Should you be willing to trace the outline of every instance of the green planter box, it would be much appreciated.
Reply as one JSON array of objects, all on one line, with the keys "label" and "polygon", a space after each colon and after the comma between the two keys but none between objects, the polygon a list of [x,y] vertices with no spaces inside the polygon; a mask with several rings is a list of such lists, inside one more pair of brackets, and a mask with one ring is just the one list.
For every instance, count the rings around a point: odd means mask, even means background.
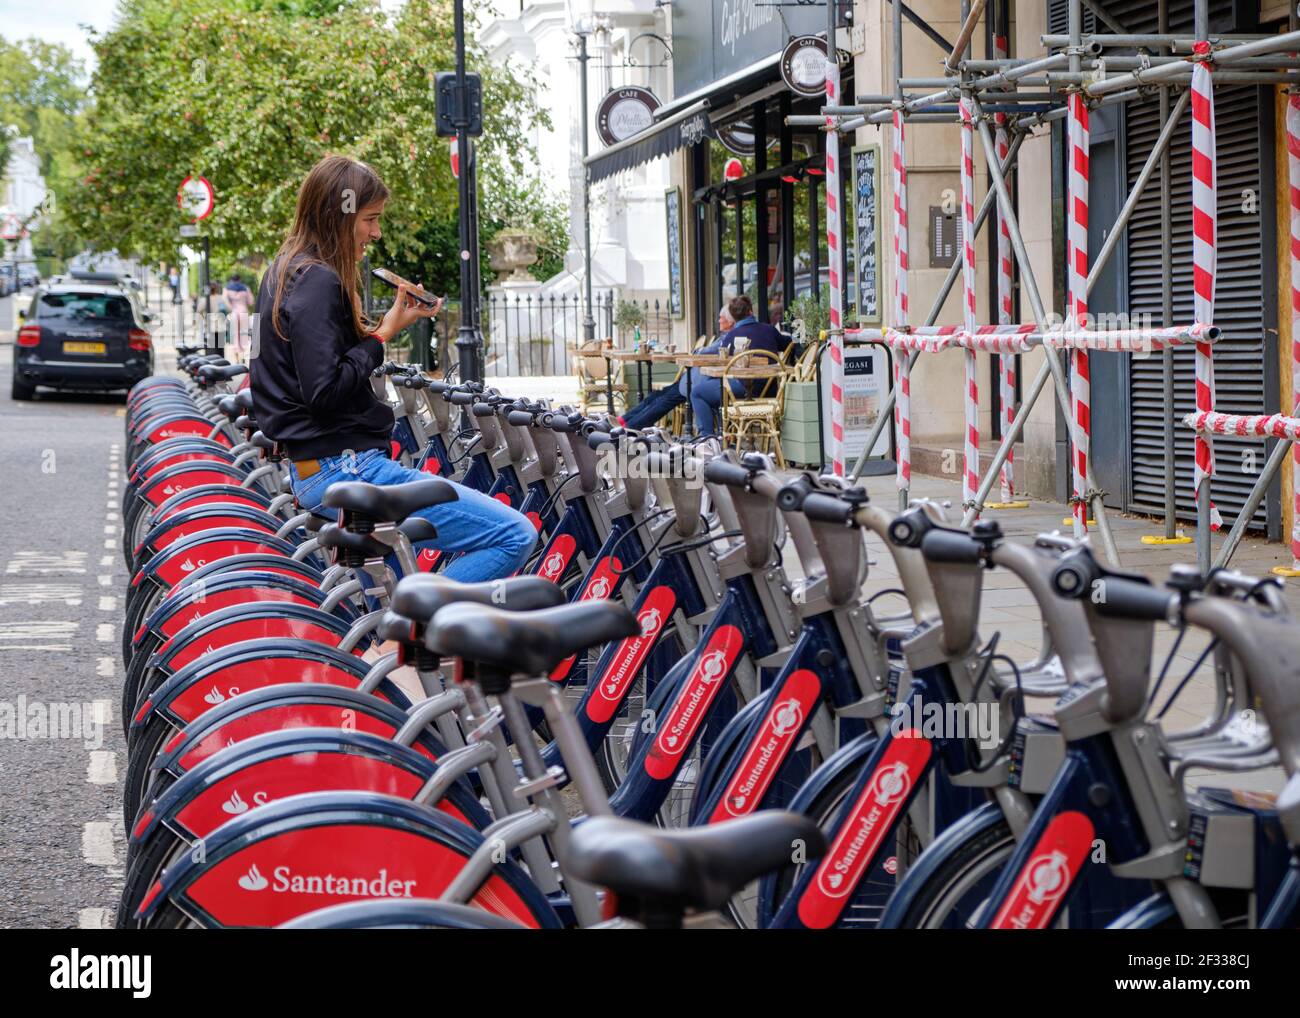
[{"label": "green planter box", "polygon": [[817,399],[817,386],[815,381],[786,383],[781,439],[783,452],[788,462],[815,465],[821,464],[820,427]]},{"label": "green planter box", "polygon": [[788,382],[785,391],[785,405],[783,419],[788,421],[813,422],[818,420],[817,388],[816,382]]},{"label": "green planter box", "polygon": [[787,441],[783,436],[782,441],[782,451],[787,462],[793,464],[818,466],[821,462],[821,458],[819,446],[815,440],[809,443],[798,441]]}]

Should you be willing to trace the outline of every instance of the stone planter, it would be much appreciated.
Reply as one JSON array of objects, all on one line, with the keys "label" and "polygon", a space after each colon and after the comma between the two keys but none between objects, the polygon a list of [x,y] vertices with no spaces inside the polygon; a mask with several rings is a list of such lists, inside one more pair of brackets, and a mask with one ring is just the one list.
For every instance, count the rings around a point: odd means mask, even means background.
[{"label": "stone planter", "polygon": [[529,232],[518,230],[504,230],[497,234],[487,245],[491,268],[498,273],[498,282],[537,282],[527,269],[539,260],[536,238]]}]

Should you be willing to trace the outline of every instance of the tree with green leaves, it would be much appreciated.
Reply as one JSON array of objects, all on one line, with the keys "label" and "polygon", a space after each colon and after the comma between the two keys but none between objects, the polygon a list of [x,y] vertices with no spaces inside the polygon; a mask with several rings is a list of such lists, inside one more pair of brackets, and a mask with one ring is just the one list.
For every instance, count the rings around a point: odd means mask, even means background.
[{"label": "tree with green leaves", "polygon": [[[376,3],[299,0],[121,0],[113,29],[93,42],[98,61],[91,89],[94,96],[76,151],[81,172],[59,202],[88,245],[171,258],[182,217],[176,202],[177,187],[186,175],[204,175],[216,189],[216,211],[203,223],[217,265],[240,261],[256,268],[275,251],[290,225],[298,186],[313,162],[328,152],[344,152],[373,164],[392,192],[378,256],[386,265],[441,289],[455,289],[457,250],[446,250],[457,218],[457,197],[445,140],[435,134],[434,75],[451,64],[453,26],[450,0],[410,0],[395,14],[386,14]],[[477,146],[485,238],[495,222],[529,217],[540,233],[559,221],[545,192],[529,185],[524,124],[545,119],[535,100],[536,83],[526,71],[504,70],[471,52],[471,65],[483,75],[484,133]],[[442,273],[452,285],[437,287]]]}]

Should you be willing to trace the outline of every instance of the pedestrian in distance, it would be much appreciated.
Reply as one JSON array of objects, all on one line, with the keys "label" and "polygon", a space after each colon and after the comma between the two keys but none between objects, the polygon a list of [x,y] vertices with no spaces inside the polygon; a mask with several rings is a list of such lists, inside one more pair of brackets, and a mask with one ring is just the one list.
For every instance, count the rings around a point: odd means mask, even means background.
[{"label": "pedestrian in distance", "polygon": [[[442,306],[425,307],[409,297],[406,285],[399,285],[394,304],[377,324],[366,317],[362,306],[359,266],[369,245],[382,237],[380,222],[390,193],[376,172],[363,162],[340,155],[329,155],[313,166],[300,188],[293,225],[259,285],[256,307],[262,337],[250,370],[255,415],[264,434],[285,447],[294,493],[303,510],[318,509],[330,484],[351,479],[387,486],[427,478],[427,474],[405,467],[389,457],[394,418],[391,408],[376,396],[370,375],[385,359],[385,344],[419,320],[434,318]],[[457,555],[443,574],[461,582],[482,582],[511,575],[525,563],[538,535],[532,523],[516,510],[474,489],[452,482],[459,499],[419,511],[437,527],[437,539],[422,546]]]},{"label": "pedestrian in distance", "polygon": [[247,352],[248,346],[249,316],[252,310],[253,302],[252,292],[237,273],[232,272],[222,292],[222,296],[229,319],[231,331],[236,348],[241,352]]}]

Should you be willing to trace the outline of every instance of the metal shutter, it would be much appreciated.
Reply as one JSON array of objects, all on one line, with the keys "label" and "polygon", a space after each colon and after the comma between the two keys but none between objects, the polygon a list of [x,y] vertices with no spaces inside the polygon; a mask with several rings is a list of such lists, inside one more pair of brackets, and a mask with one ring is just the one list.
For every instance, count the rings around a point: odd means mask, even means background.
[{"label": "metal shutter", "polygon": [[[1265,298],[1262,271],[1260,222],[1269,205],[1260,178],[1260,90],[1249,87],[1215,89],[1219,201],[1218,264],[1215,317],[1225,336],[1215,347],[1216,408],[1224,413],[1265,413]],[[1160,514],[1164,505],[1164,415],[1161,358],[1130,357],[1131,511]],[[1129,315],[1148,315],[1158,325],[1161,315],[1160,188],[1153,179],[1127,229]],[[1190,116],[1185,115],[1171,147],[1172,186],[1173,302],[1174,322],[1192,322]],[[1228,523],[1236,518],[1265,459],[1264,441],[1220,437],[1215,443],[1217,468],[1211,495]],[[1129,187],[1138,174],[1160,129],[1155,103],[1129,104],[1126,119],[1126,161]],[[1192,490],[1194,436],[1180,423],[1176,429],[1178,515],[1190,519],[1196,515]],[[1176,418],[1194,409],[1194,352],[1190,347],[1174,351]],[[1244,211],[1243,195],[1249,189],[1256,195],[1259,211]],[[1264,504],[1251,522],[1262,529],[1266,524]]]},{"label": "metal shutter", "polygon": [[[1097,4],[1129,34],[1155,33],[1158,28],[1157,3],[1153,0],[1104,0]],[[1210,32],[1247,31],[1247,25],[1237,26],[1237,0],[1209,0]],[[1190,34],[1193,23],[1193,0],[1169,0],[1169,25],[1172,32]],[[1066,34],[1068,30],[1068,5],[1066,0],[1048,0],[1048,34]],[[1085,35],[1094,32],[1109,33],[1114,29],[1099,21],[1085,5],[1082,13],[1082,30]]]}]

